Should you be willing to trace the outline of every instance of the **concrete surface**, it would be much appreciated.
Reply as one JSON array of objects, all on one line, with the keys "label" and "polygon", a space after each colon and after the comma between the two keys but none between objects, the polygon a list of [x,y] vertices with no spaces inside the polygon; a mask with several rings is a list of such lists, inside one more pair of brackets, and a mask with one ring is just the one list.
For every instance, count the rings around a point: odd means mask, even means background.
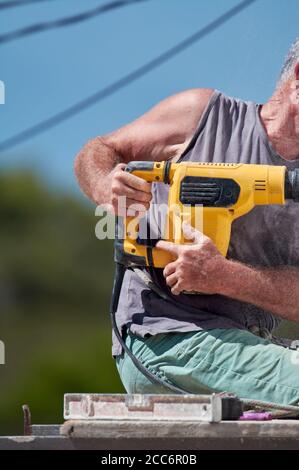
[{"label": "concrete surface", "polygon": [[[59,449],[134,450],[140,449],[147,450],[212,450],[231,449],[235,450],[260,449],[266,450],[271,449],[299,450],[299,421],[291,420],[277,420],[261,422],[239,422],[223,421],[219,423],[203,423],[189,421],[181,422],[141,422],[104,420],[90,421],[69,420],[59,427],[55,426],[51,427],[33,426],[33,432],[41,435],[0,437],[0,450],[9,449]],[[49,434],[45,436],[46,430]]]}]

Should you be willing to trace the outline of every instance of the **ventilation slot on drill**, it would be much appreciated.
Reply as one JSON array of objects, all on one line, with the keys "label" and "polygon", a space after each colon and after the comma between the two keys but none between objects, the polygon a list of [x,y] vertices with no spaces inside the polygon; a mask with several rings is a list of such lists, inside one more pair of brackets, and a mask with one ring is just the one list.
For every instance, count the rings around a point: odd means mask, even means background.
[{"label": "ventilation slot on drill", "polygon": [[226,178],[215,178],[205,177],[187,176],[181,181],[180,190],[180,203],[187,205],[201,205],[207,207],[227,207],[233,205],[238,199],[240,191],[240,187],[234,180]]},{"label": "ventilation slot on drill", "polygon": [[264,180],[255,180],[255,184],[254,189],[257,191],[265,191],[266,189],[266,181]]},{"label": "ventilation slot on drill", "polygon": [[240,165],[236,163],[223,163],[217,162],[219,163],[211,162],[201,162],[200,165],[203,166],[209,166],[216,167],[214,166],[226,168],[227,167],[237,167]]},{"label": "ventilation slot on drill", "polygon": [[213,205],[219,199],[221,190],[216,183],[204,183],[200,182],[192,183],[182,182],[181,186],[181,190],[180,199],[183,204],[200,204]]}]

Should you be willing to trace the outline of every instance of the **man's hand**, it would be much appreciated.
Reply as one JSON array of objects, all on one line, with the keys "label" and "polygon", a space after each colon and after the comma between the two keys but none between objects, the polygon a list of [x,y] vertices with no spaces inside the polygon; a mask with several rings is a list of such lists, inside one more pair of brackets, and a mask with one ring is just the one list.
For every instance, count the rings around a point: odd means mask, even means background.
[{"label": "man's hand", "polygon": [[214,244],[211,239],[193,228],[189,224],[183,223],[183,231],[186,238],[193,240],[192,244],[179,245],[174,243],[160,240],[155,247],[168,251],[177,257],[176,261],[170,263],[165,267],[163,272],[167,285],[171,288],[171,292],[175,295],[179,294],[183,291],[197,291],[203,293],[210,294],[221,293],[222,287],[226,281],[226,266],[228,262],[226,258],[221,255]]},{"label": "man's hand", "polygon": [[111,182],[111,199],[109,204],[105,204],[108,210],[110,210],[116,214],[122,216],[127,216],[125,215],[142,217],[149,208],[152,196],[151,191],[151,184],[132,174],[124,171],[126,164],[119,163],[110,174]]}]

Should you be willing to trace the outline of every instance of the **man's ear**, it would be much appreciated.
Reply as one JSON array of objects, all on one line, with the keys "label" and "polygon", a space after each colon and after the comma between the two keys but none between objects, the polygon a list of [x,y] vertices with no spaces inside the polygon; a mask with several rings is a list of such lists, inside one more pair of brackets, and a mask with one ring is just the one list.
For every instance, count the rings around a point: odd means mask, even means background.
[{"label": "man's ear", "polygon": [[299,82],[299,63],[298,61],[295,67],[295,80],[298,80]]}]

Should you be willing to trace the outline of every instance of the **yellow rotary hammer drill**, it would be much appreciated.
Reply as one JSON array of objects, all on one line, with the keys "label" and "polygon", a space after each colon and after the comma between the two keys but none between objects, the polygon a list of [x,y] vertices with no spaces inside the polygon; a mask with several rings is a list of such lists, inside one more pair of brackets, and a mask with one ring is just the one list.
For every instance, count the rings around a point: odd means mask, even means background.
[{"label": "yellow rotary hammer drill", "polygon": [[[252,210],[256,205],[285,204],[287,198],[299,203],[299,169],[289,170],[284,166],[257,165],[236,163],[203,163],[183,162],[179,163],[163,162],[141,162],[135,161],[128,164],[125,170],[149,182],[170,184],[169,192],[167,222],[163,239],[180,244],[192,242],[185,238],[182,229],[182,220],[186,221],[212,239],[221,254],[226,256],[230,241],[231,227],[232,222],[236,219]],[[173,256],[165,251],[154,247],[139,243],[138,238],[139,223],[136,217],[128,217],[123,220],[123,236],[120,240],[116,235],[115,252],[115,260],[128,267],[141,266],[152,266],[158,268],[162,268],[173,260]],[[201,220],[201,227],[197,225]]]}]

